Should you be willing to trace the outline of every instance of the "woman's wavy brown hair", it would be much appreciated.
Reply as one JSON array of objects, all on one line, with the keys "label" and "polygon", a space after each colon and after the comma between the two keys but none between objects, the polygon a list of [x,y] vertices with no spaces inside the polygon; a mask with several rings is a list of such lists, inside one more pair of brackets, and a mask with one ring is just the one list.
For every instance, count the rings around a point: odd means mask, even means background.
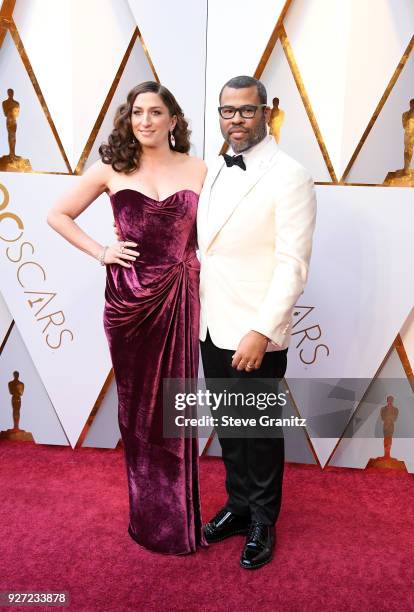
[{"label": "woman's wavy brown hair", "polygon": [[175,143],[174,149],[169,141],[170,149],[187,154],[190,148],[188,121],[185,118],[182,110],[172,93],[165,86],[153,81],[147,81],[136,86],[129,92],[126,102],[118,107],[114,121],[114,128],[108,139],[108,143],[103,143],[98,150],[103,163],[110,164],[115,171],[120,172],[131,173],[139,167],[142,150],[140,143],[135,137],[132,130],[131,117],[133,104],[138,94],[150,92],[158,94],[168,108],[170,115],[177,117],[177,122],[173,132]]}]

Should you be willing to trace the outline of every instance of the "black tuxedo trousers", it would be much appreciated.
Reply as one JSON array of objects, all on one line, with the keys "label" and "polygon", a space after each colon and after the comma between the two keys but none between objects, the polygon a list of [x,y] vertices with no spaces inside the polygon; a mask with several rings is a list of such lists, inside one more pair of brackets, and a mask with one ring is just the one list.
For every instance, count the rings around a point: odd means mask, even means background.
[{"label": "black tuxedo trousers", "polygon": [[[274,525],[279,514],[281,504],[284,463],[284,437],[228,437],[219,434],[218,435],[226,471],[226,488],[228,496],[225,508],[236,515],[245,516],[268,525]],[[200,342],[203,367],[207,389],[217,391],[217,379],[231,379],[229,383],[237,381],[248,383],[248,379],[271,379],[284,377],[287,364],[287,350],[266,352],[260,368],[249,372],[236,370],[231,366],[233,351],[219,348],[213,344],[208,331],[206,340]],[[275,386],[277,391],[277,380]]]}]

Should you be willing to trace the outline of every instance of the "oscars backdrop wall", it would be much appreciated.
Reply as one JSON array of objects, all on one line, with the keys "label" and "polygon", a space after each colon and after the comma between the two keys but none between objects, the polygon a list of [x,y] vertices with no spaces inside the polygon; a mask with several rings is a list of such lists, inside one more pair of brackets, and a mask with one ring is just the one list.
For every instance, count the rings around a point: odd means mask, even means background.
[{"label": "oscars backdrop wall", "polygon": [[[225,80],[242,73],[260,77],[268,89],[273,134],[281,148],[310,169],[317,184],[319,210],[309,285],[296,306],[287,380],[291,396],[286,412],[309,417],[309,430],[288,433],[286,440],[288,460],[362,467],[390,449],[412,470],[414,450],[396,437],[410,413],[396,391],[387,390],[384,380],[405,378],[409,397],[414,359],[414,330],[411,241],[414,136],[413,83],[414,6],[411,0],[377,0],[374,11],[372,0],[262,0],[258,11],[247,0],[181,0],[175,3],[111,0],[16,0],[12,14],[3,10],[7,3],[0,3],[0,83],[3,120],[0,124],[1,181],[11,196],[0,212],[1,257],[0,303],[2,390],[1,430],[10,429],[14,418],[37,441],[114,447],[119,439],[115,391],[102,324],[104,272],[98,263],[67,244],[45,224],[46,211],[61,192],[98,157],[98,148],[110,131],[115,110],[132,86],[146,79],[159,79],[173,90],[191,120],[193,152],[211,161],[223,144],[217,117],[218,93]],[[78,220],[101,243],[113,240],[111,211],[105,195]],[[399,409],[392,446],[382,430],[381,410],[387,403],[386,395],[395,395],[392,406]],[[330,380],[311,399],[297,379]],[[212,436],[200,442],[207,453],[220,453]],[[44,338],[56,344],[65,328],[59,348],[50,348]],[[341,393],[353,399],[340,406]],[[390,406],[383,414],[393,416],[396,411]],[[47,304],[48,294],[57,294]]]}]

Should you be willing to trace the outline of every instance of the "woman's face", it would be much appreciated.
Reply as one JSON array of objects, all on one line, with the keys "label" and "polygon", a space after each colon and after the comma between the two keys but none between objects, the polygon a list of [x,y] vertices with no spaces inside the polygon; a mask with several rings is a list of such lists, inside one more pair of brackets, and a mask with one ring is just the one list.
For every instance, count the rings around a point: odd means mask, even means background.
[{"label": "woman's face", "polygon": [[169,131],[173,130],[176,124],[176,118],[171,116],[168,108],[158,94],[150,92],[138,94],[133,103],[131,117],[132,128],[134,135],[143,147],[155,147],[164,146],[168,141],[168,135]]}]

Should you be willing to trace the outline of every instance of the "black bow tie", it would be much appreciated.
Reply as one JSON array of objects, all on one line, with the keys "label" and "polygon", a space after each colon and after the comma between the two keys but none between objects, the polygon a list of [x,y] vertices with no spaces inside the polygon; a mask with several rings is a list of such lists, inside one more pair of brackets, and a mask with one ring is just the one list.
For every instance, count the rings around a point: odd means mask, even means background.
[{"label": "black bow tie", "polygon": [[235,165],[239,166],[242,170],[246,170],[246,166],[242,155],[236,155],[232,156],[225,153],[223,153],[223,156],[227,167],[231,167]]}]

